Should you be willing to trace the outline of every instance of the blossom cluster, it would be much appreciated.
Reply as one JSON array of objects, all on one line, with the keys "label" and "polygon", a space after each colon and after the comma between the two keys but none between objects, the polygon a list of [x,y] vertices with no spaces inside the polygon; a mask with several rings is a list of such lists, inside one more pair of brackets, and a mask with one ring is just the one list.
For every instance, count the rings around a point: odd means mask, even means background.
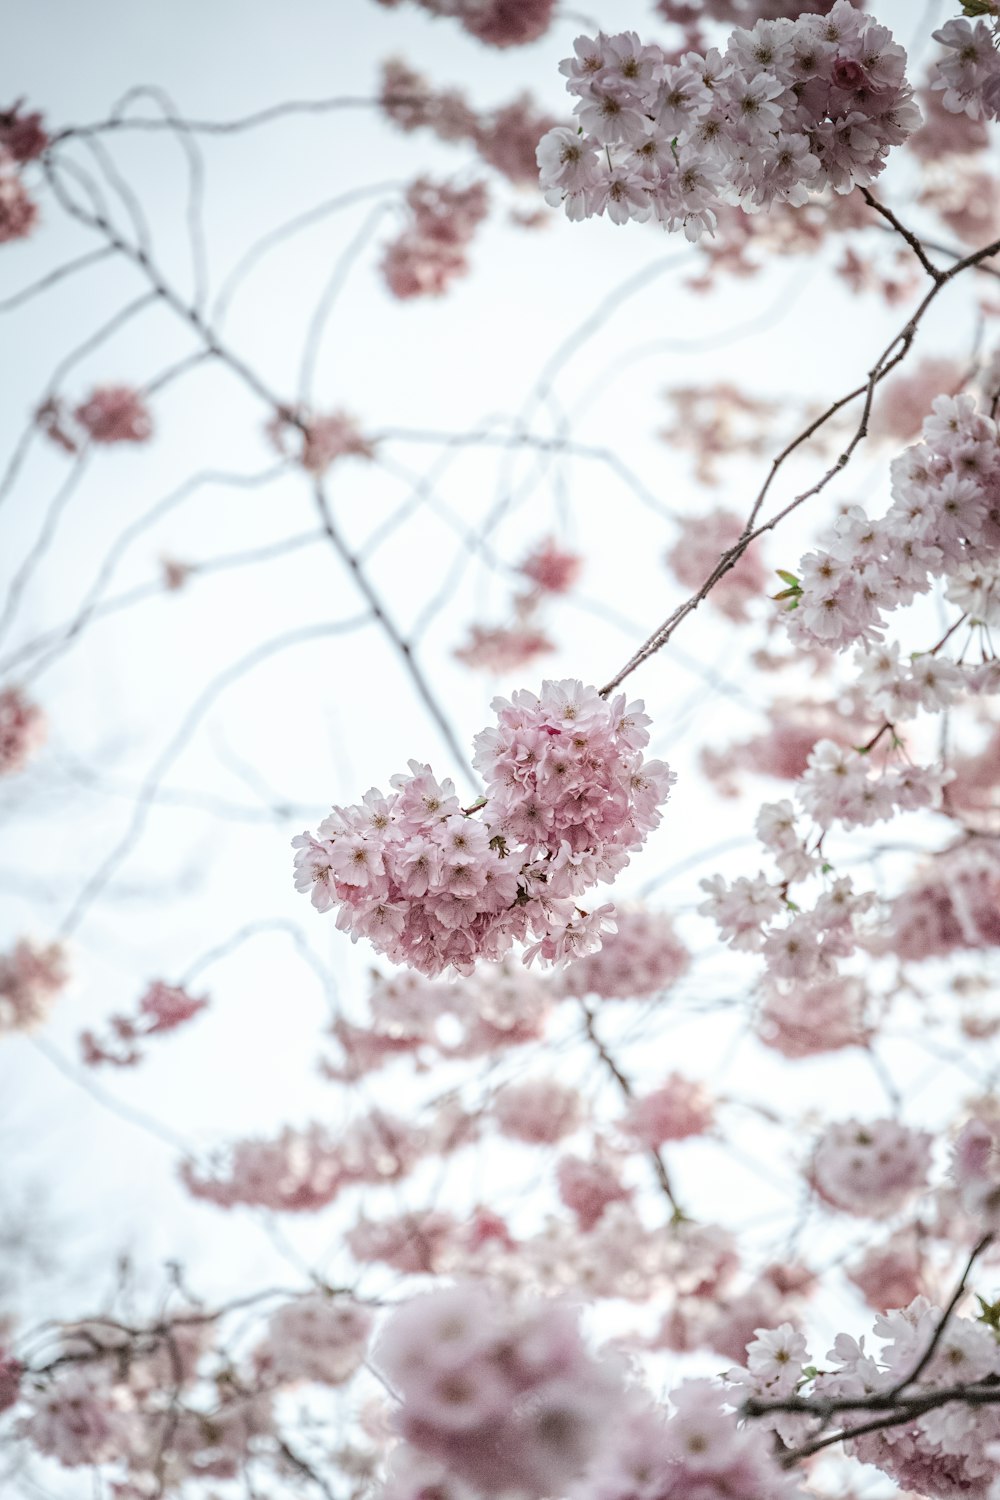
[{"label": "blossom cluster", "polygon": [[7,1031],[29,1031],[43,1024],[55,1000],[68,983],[69,973],[66,951],[59,942],[42,946],[22,937],[11,951],[0,955],[0,1035]]},{"label": "blossom cluster", "polygon": [[80,1037],[82,1060],[89,1066],[112,1064],[116,1066],[134,1066],[143,1056],[140,1044],[146,1038],[172,1031],[186,1024],[208,1006],[207,998],[190,996],[183,986],[172,986],[160,981],[153,981],[139,1000],[135,1015],[116,1014],[110,1017],[107,1036],[102,1040],[91,1030],[85,1030]]},{"label": "blossom cluster", "polygon": [[[996,423],[977,409],[973,396],[963,394],[956,397],[938,396],[922,426],[922,441],[906,450],[891,466],[893,501],[883,519],[874,521],[855,505],[836,521],[828,546],[804,556],[792,586],[787,622],[793,640],[841,650],[848,646],[877,644],[885,631],[883,615],[929,591],[933,578],[945,578],[956,603],[974,619],[992,611],[997,593],[993,580],[1000,551],[1000,521],[995,500],[1000,483],[1000,445]],[[893,703],[945,707],[967,674],[942,662],[901,663],[891,652],[873,666],[889,680]]]},{"label": "blossom cluster", "polygon": [[21,771],[45,741],[47,734],[47,721],[43,710],[27,696],[20,687],[12,686],[0,690],[0,777]]},{"label": "blossom cluster", "polygon": [[885,29],[844,0],[837,0],[827,15],[759,22],[750,30],[734,30],[724,54],[690,52],[674,63],[658,45],[643,44],[635,33],[577,38],[573,55],[560,66],[577,101],[578,130],[558,128],[542,139],[537,152],[547,201],[563,205],[573,220],[607,212],[615,223],[652,218],[692,239],[714,230],[723,205],[736,205],[751,213],[784,201],[799,207],[827,187],[841,194],[873,181],[883,169],[889,149],[903,142],[921,121],[905,76],[905,53]]},{"label": "blossom cluster", "polygon": [[992,845],[963,843],[941,854],[893,899],[890,908],[886,945],[903,960],[916,961],[943,956],[965,949],[1000,948],[1000,857]]},{"label": "blossom cluster", "polygon": [[26,237],[34,228],[38,219],[38,206],[24,182],[24,168],[43,154],[49,143],[49,136],[42,123],[42,115],[35,111],[25,112],[20,103],[0,111],[0,244]]},{"label": "blossom cluster", "polygon": [[463,188],[421,177],[410,185],[405,196],[406,222],[398,236],[386,246],[381,265],[384,280],[391,293],[402,300],[423,296],[441,296],[455,278],[465,274],[469,268],[466,252],[477,228],[488,212],[488,194],[485,184],[477,182]]},{"label": "blossom cluster", "polygon": [[318,1292],[281,1304],[269,1319],[265,1336],[255,1347],[253,1355],[256,1368],[269,1384],[295,1384],[308,1381],[330,1386],[340,1385],[350,1380],[360,1366],[366,1354],[373,1323],[371,1312],[350,1299],[330,1297]]},{"label": "blossom cluster", "polygon": [[864,1122],[850,1120],[827,1125],[813,1151],[809,1169],[810,1181],[824,1201],[840,1211],[875,1220],[894,1216],[928,1183],[932,1136],[889,1119]]},{"label": "blossom cluster", "polygon": [[192,1196],[225,1208],[246,1205],[287,1212],[311,1212],[330,1204],[346,1188],[399,1181],[424,1157],[444,1156],[474,1138],[478,1123],[459,1109],[445,1109],[424,1129],[376,1108],[339,1133],[315,1124],[300,1130],[287,1127],[272,1139],[245,1139],[237,1141],[224,1159],[214,1159],[203,1168],[190,1159],[182,1162],[179,1175]]},{"label": "blossom cluster", "polygon": [[375,443],[365,435],[354,417],[341,409],[325,414],[316,414],[300,408],[292,412],[279,412],[266,425],[266,433],[270,442],[279,453],[296,461],[308,473],[319,477],[335,462],[348,456],[371,461],[375,455]]},{"label": "blossom cluster", "polygon": [[397,1422],[406,1444],[394,1453],[383,1494],[386,1500],[428,1492],[452,1494],[456,1483],[478,1494],[515,1493],[532,1498],[564,1492],[574,1500],[623,1500],[638,1493],[669,1497],[696,1494],[706,1500],[747,1493],[773,1500],[798,1493],[796,1480],[783,1474],[771,1456],[764,1432],[741,1428],[723,1408],[723,1392],[709,1381],[690,1381],[671,1392],[672,1417],[626,1386],[624,1365],[609,1356],[594,1358],[581,1340],[575,1316],[559,1303],[505,1300],[483,1284],[461,1283],[411,1300],[389,1318],[375,1347],[375,1360],[398,1399]]},{"label": "blossom cluster", "polygon": [[932,35],[946,50],[946,55],[936,64],[932,85],[935,90],[942,90],[944,108],[956,114],[961,113],[974,120],[1000,120],[1000,19],[995,14],[992,22],[985,20],[951,19]]},{"label": "blossom cluster", "polygon": [[91,393],[69,413],[59,397],[51,397],[41,405],[35,415],[36,423],[51,441],[68,453],[77,453],[85,442],[106,446],[123,443],[143,444],[153,435],[153,419],[142,393],[127,385],[96,386]]},{"label": "blossom cluster", "polygon": [[[935,1391],[959,1385],[992,1386],[1000,1375],[1000,1345],[993,1330],[980,1320],[952,1316],[939,1334],[942,1312],[921,1295],[906,1306],[880,1315],[874,1325],[875,1338],[884,1341],[878,1354],[867,1351],[864,1340],[839,1333],[827,1357],[834,1368],[817,1372],[809,1362],[805,1338],[789,1324],[768,1330],[762,1328],[749,1348],[747,1369],[729,1372],[734,1388],[767,1404],[798,1396],[860,1401],[906,1387],[910,1400],[928,1399],[928,1410],[915,1409],[905,1422],[862,1431],[871,1420],[871,1410],[844,1408],[837,1414],[846,1429],[862,1428],[860,1435],[844,1440],[845,1452],[889,1475],[902,1490],[941,1500],[966,1496],[984,1500],[993,1493],[1000,1428],[1000,1410],[995,1404],[977,1405],[933,1399]],[[775,1432],[783,1444],[793,1448],[820,1432],[822,1418],[776,1410],[757,1420]],[[934,1338],[938,1339],[928,1364],[921,1364]]]},{"label": "blossom cluster", "polygon": [[389,797],[372,788],[359,805],[335,808],[315,835],[305,833],[294,839],[297,889],[310,892],[317,910],[338,909],[338,925],[355,939],[366,937],[387,957],[434,976],[450,966],[469,974],[479,958],[498,960],[517,942],[529,943],[523,958],[553,962],[594,950],[610,923],[610,905],[584,912],[577,901],[598,882],[612,881],[657,825],[674,776],[663,762],[643,759],[648,720],[639,702],[628,706],[623,695],[607,703],[595,690],[573,680],[544,683],[540,697],[526,690],[493,701],[498,724],[476,736],[474,763],[486,782],[485,795],[474,809],[462,810],[451,782],[437,783],[428,767],[411,762],[411,774],[394,776]]}]

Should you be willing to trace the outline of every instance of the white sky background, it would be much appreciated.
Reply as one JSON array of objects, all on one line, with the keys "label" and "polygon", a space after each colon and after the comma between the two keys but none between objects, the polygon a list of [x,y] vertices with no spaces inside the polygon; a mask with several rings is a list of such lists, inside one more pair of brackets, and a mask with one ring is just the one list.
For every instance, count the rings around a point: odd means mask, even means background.
[{"label": "white sky background", "polygon": [[[726,378],[764,396],[830,397],[854,385],[905,317],[872,297],[852,298],[828,272],[841,247],[696,296],[684,284],[701,263],[681,239],[635,225],[552,223],[535,233],[508,224],[507,207],[534,203],[489,173],[495,209],[471,248],[472,273],[439,301],[393,302],[377,276],[378,249],[399,223],[396,189],[335,303],[322,341],[313,396],[319,411],[345,406],[369,429],[462,434],[499,419],[551,434],[554,415],[532,399],[543,371],[603,298],[647,267],[650,280],[559,363],[555,390],[580,442],[616,453],[668,513],[689,513],[722,502],[746,514],[766,464],[731,462],[716,497],[694,484],[689,459],[659,443],[664,387]],[[214,702],[162,780],[181,800],[154,805],[137,845],[74,936],[75,979],[44,1038],[75,1062],[78,1031],[133,1006],[150,978],[176,979],[249,922],[296,923],[348,1014],[359,1011],[368,959],[291,888],[289,839],[336,801],[353,801],[416,757],[451,775],[451,758],[377,626],[282,652],[239,680]],[[206,686],[255,647],[301,626],[353,616],[364,607],[343,565],[320,543],[263,564],[209,576],[96,623],[31,688],[51,716],[51,742],[32,770],[1,788],[0,947],[25,930],[47,938],[132,817],[131,796]],[[359,0],[76,5],[23,6],[9,23],[0,99],[24,94],[55,126],[97,120],[135,83],[157,83],[189,117],[229,119],[282,100],[376,94],[379,62],[394,53],[483,108],[529,88],[556,114],[565,109],[558,67],[579,27],[566,20],[533,47],[490,52],[449,23]],[[25,1290],[28,1309],[74,1311],[110,1286],[114,1253],[132,1250],[148,1285],[165,1258],[184,1260],[208,1297],[255,1277],[295,1278],[256,1217],[193,1204],[173,1182],[177,1151],[113,1115],[23,1038],[0,1049],[0,1213],[43,1189],[63,1263],[58,1277]],[[451,659],[471,622],[502,622],[513,579],[470,558],[421,648],[420,659],[463,744],[488,721],[492,694],[566,675],[601,684],[683,596],[660,562],[675,530],[598,461],[559,459],[538,478],[538,457],[478,445],[450,459],[434,490],[456,523],[474,530],[499,498],[509,505],[492,545],[509,565],[550,532],[588,558],[579,593],[635,623],[623,630],[568,602],[550,616],[559,651],[515,679],[492,681]],[[199,1148],[289,1123],[346,1118],[348,1103],[314,1069],[330,998],[283,930],[243,944],[193,983],[213,997],[210,1011],[179,1036],[154,1041],[136,1073],[104,1071],[91,1081]],[[210,469],[257,474],[275,463],[261,430],[267,412],[225,367],[203,366],[154,399],[155,442],[98,453],[71,499],[0,655],[71,616],[121,530],[194,474]],[[695,769],[698,749],[760,728],[766,684],[748,681],[739,631],[704,609],[626,685],[654,715],[654,746],[681,778],[661,829],[613,892],[627,898],[664,870],[724,841],[746,837],[747,848],[683,871],[655,897],[670,911],[690,912],[701,874],[757,870],[752,834],[758,796],[721,804]],[[260,234],[331,196],[371,183],[404,184],[419,172],[475,178],[481,170],[466,149],[402,134],[369,109],[290,119],[204,144],[206,232],[213,289]],[[371,200],[318,223],[265,258],[234,298],[224,337],[274,389],[293,399],[307,326],[333,266],[373,212]],[[205,485],[136,539],[115,572],[110,594],[156,578],[161,553],[194,562],[272,543],[316,526],[308,482],[295,474],[257,490]],[[857,1057],[789,1068],[719,1018],[684,1022],[647,1062],[653,1078],[677,1066],[731,1090],[807,1110],[820,1089],[838,1099],[832,1114],[881,1114],[885,1097]],[[0,441],[9,453],[61,356],[143,288],[138,275],[108,262],[0,320]],[[191,289],[183,156],[169,136],[135,133],[106,141],[153,223],[157,264],[184,295]],[[335,516],[355,545],[387,518],[442,455],[438,443],[385,443],[385,465],[338,464],[328,476]],[[447,577],[461,539],[425,506],[377,554],[372,578],[404,630]],[[127,327],[66,378],[73,402],[98,382],[145,382],[194,348],[190,333],[166,307]],[[0,571],[10,578],[32,546],[70,461],[39,439],[0,518]],[[0,299],[94,242],[44,198],[41,230],[0,253]],[[772,566],[794,566],[806,537],[843,497],[876,500],[889,454],[870,452],[768,548]],[[916,350],[966,357],[973,343],[974,297],[957,286],[922,330]],[[677,1184],[696,1212],[717,1216],[718,1153],[695,1143],[677,1151]],[[726,1191],[747,1221],[787,1209],[787,1199],[749,1168]],[[644,3],[590,5],[604,27],[664,35]],[[943,11],[881,0],[876,10],[906,44]],[[897,1060],[913,1091],[911,1124],[930,1118],[925,1053],[902,1050]],[[721,954],[703,979],[720,998],[745,994],[740,967]],[[815,453],[778,482],[778,502],[817,477],[825,458]],[[251,813],[225,820],[183,800],[206,793]],[[330,1236],[327,1227],[286,1226],[307,1253]],[[708,923],[684,917],[684,931],[701,950],[714,943]],[[270,818],[260,791],[311,811]],[[697,666],[725,674],[736,691],[718,694]],[[775,424],[775,450],[792,434],[794,415]],[[905,203],[906,171],[887,177]]]}]

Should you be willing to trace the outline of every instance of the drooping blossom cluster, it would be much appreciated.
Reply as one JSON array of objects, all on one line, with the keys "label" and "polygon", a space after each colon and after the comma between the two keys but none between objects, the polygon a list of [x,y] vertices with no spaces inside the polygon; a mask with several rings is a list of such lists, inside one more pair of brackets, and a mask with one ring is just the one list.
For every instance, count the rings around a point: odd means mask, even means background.
[{"label": "drooping blossom cluster", "polygon": [[974,120],[1000,120],[1000,17],[994,12],[993,19],[951,19],[932,35],[946,50],[945,56],[936,63],[931,88],[943,91],[942,101],[946,110],[964,114]]},{"label": "drooping blossom cluster", "polygon": [[21,771],[45,741],[47,734],[47,721],[43,710],[18,687],[12,686],[0,690],[0,777]]},{"label": "drooping blossom cluster", "polygon": [[478,225],[487,216],[489,200],[485,183],[477,182],[463,188],[421,177],[411,184],[405,195],[406,222],[398,236],[386,246],[381,263],[382,274],[389,291],[402,301],[416,296],[442,296],[453,280],[467,273],[469,266],[466,252]]},{"label": "drooping blossom cluster", "polygon": [[144,1056],[140,1044],[144,1039],[172,1031],[186,1024],[207,1007],[208,998],[190,996],[182,986],[172,986],[160,981],[153,981],[139,1001],[135,1015],[117,1014],[109,1018],[107,1035],[102,1039],[91,1030],[85,1030],[80,1037],[81,1054],[84,1062],[89,1066],[112,1064],[119,1067],[134,1066]]},{"label": "drooping blossom cluster", "polygon": [[832,1122],[823,1132],[812,1153],[809,1169],[810,1181],[825,1202],[842,1211],[865,1218],[880,1219],[893,1216],[927,1185],[932,1139],[928,1132],[911,1129],[893,1120],[857,1121]]},{"label": "drooping blossom cluster", "polygon": [[0,1032],[31,1030],[45,1022],[56,998],[68,983],[69,975],[66,951],[59,942],[42,946],[22,937],[8,953],[0,954]]},{"label": "drooping blossom cluster", "polygon": [[293,412],[279,413],[268,422],[266,432],[271,443],[280,454],[293,459],[309,474],[320,476],[335,462],[345,457],[353,457],[370,460],[375,456],[375,443],[366,436],[354,417],[341,409],[322,415],[299,409]]},{"label": "drooping blossom cluster", "polygon": [[[549,28],[555,8],[555,0],[414,0],[425,10],[435,16],[454,18],[474,37],[486,44],[500,48],[527,44],[540,38]],[[377,0],[384,6],[392,8],[400,4],[402,0]]]},{"label": "drooping blossom cluster", "polygon": [[317,910],[338,909],[338,925],[355,939],[366,937],[387,957],[433,976],[450,966],[469,974],[479,958],[498,960],[517,942],[528,944],[523,958],[553,961],[593,951],[610,922],[610,906],[584,911],[577,903],[596,883],[612,881],[658,822],[674,776],[663,762],[644,760],[641,749],[649,740],[641,702],[627,706],[624,695],[608,702],[578,681],[544,682],[540,697],[524,689],[492,704],[499,723],[476,736],[474,763],[487,785],[481,805],[463,812],[450,780],[438,785],[429,768],[411,761],[411,774],[393,777],[389,798],[373,788],[359,805],[335,808],[314,836],[307,833],[294,839],[297,888],[310,893]]},{"label": "drooping blossom cluster", "polygon": [[380,101],[387,117],[407,133],[425,127],[443,141],[469,143],[483,160],[516,186],[535,186],[537,182],[536,148],[541,137],[559,121],[541,110],[530,94],[524,93],[495,110],[474,110],[464,92],[454,88],[435,90],[426,77],[399,59],[391,59],[383,65]]},{"label": "drooping blossom cluster", "polygon": [[689,52],[676,63],[656,44],[643,44],[635,33],[577,38],[573,56],[562,63],[582,134],[567,128],[552,130],[538,146],[541,180],[548,202],[562,204],[573,220],[607,212],[615,223],[653,219],[694,239],[714,230],[723,204],[757,212],[778,201],[800,206],[827,187],[842,194],[873,181],[883,169],[890,148],[903,142],[921,121],[905,76],[905,54],[886,30],[844,0],[838,0],[825,18],[802,14],[795,20],[760,21],[750,30],[734,30],[724,54]]}]

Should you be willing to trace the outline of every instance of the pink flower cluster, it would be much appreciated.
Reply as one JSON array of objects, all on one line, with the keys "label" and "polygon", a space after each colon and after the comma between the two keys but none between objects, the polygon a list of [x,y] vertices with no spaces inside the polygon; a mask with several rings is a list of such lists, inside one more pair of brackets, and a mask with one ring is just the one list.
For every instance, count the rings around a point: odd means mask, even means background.
[{"label": "pink flower cluster", "polygon": [[[417,4],[434,16],[454,18],[474,37],[486,44],[500,48],[525,44],[538,39],[548,30],[555,8],[555,0],[416,0]],[[401,0],[378,0],[383,6],[396,7]]]},{"label": "pink flower cluster", "polygon": [[537,149],[542,185],[551,204],[562,203],[573,220],[607,212],[615,223],[653,218],[693,239],[715,228],[720,207],[733,203],[752,213],[784,201],[799,206],[828,186],[842,194],[880,174],[890,148],[903,142],[921,121],[904,73],[906,55],[887,31],[844,0],[837,0],[827,15],[758,22],[751,30],[734,30],[725,52],[688,53],[676,63],[657,45],[644,45],[634,33],[577,38],[573,56],[561,64],[582,133],[560,127],[545,136]]},{"label": "pink flower cluster", "polygon": [[881,521],[871,521],[860,507],[851,507],[836,523],[828,547],[803,557],[786,619],[792,639],[807,644],[817,642],[831,649],[878,642],[884,629],[883,613],[907,604],[930,589],[933,577],[961,578],[964,565],[988,566],[1000,551],[1000,445],[996,423],[977,410],[973,397],[964,394],[956,397],[939,396],[923,425],[922,442],[905,450],[892,464],[893,503]]},{"label": "pink flower cluster", "polygon": [[365,1358],[373,1320],[368,1310],[346,1297],[333,1298],[318,1292],[285,1303],[269,1318],[265,1337],[254,1349],[254,1361],[259,1373],[270,1383],[285,1385],[305,1381],[331,1386],[341,1385],[351,1379]]},{"label": "pink flower cluster", "polygon": [[[700,590],[719,562],[721,555],[738,541],[743,531],[743,523],[734,512],[718,508],[708,514],[686,517],[680,522],[681,535],[665,556],[666,564],[684,587],[692,591]],[[740,622],[749,619],[751,603],[764,595],[767,577],[758,549],[751,545],[726,573],[722,575],[707,597],[729,619]]]},{"label": "pink flower cluster", "polygon": [[821,739],[811,752],[807,769],[799,783],[799,801],[819,826],[826,828],[838,820],[845,828],[864,827],[893,818],[897,812],[938,807],[951,773],[905,763],[895,767],[877,768],[869,754]]},{"label": "pink flower cluster", "polygon": [[847,1277],[862,1294],[868,1306],[879,1312],[906,1306],[926,1290],[925,1266],[918,1235],[901,1231],[882,1243],[869,1247],[858,1261],[846,1268]]},{"label": "pink flower cluster", "polygon": [[866,992],[863,982],[855,976],[838,976],[810,984],[806,989],[800,984],[770,980],[765,984],[762,1001],[755,1019],[755,1032],[764,1044],[790,1059],[798,1059],[836,1051],[851,1046],[863,1046],[872,1032],[865,1020]]},{"label": "pink flower cluster", "polygon": [[929,869],[916,883],[896,896],[891,905],[888,939],[892,951],[905,961],[919,961],[966,949],[1000,948],[1000,858],[989,844],[962,844],[938,856]]},{"label": "pink flower cluster", "polygon": [[152,419],[144,398],[130,386],[98,386],[86,400],[75,409],[74,417],[93,442],[104,445],[119,443],[142,443],[148,441],[153,431]]},{"label": "pink flower cluster", "polygon": [[395,1455],[384,1497],[393,1500],[428,1492],[451,1494],[455,1483],[478,1494],[516,1493],[530,1500],[562,1492],[571,1500],[634,1500],[635,1496],[721,1500],[741,1494],[773,1500],[798,1493],[795,1481],[780,1472],[763,1431],[739,1427],[734,1414],[723,1410],[724,1392],[709,1381],[689,1381],[670,1393],[671,1418],[626,1384],[626,1368],[608,1358],[598,1362],[583,1346],[574,1316],[557,1302],[502,1303],[484,1284],[464,1283],[413,1300],[388,1319],[374,1357],[400,1402],[397,1421],[408,1446]]},{"label": "pink flower cluster", "polygon": [[22,165],[41,156],[49,145],[49,135],[42,123],[43,117],[39,111],[25,112],[22,107],[24,101],[18,101],[14,106],[0,110],[0,153],[5,152],[15,161]]},{"label": "pink flower cluster", "polygon": [[25,1031],[33,1029],[45,1021],[55,999],[66,986],[69,976],[66,952],[62,945],[56,942],[42,947],[22,937],[8,954],[0,954],[0,1033],[13,1030]]},{"label": "pink flower cluster", "polygon": [[294,413],[280,412],[267,423],[266,433],[274,447],[284,456],[293,458],[307,473],[320,476],[336,461],[345,457],[355,457],[370,460],[375,457],[375,446],[372,440],[366,437],[355,419],[345,411],[339,410],[321,416],[298,408]]},{"label": "pink flower cluster", "polygon": [[133,1401],[127,1389],[114,1383],[101,1365],[81,1368],[66,1367],[49,1385],[31,1394],[28,1413],[19,1424],[19,1434],[29,1439],[40,1452],[69,1467],[101,1465],[124,1457],[137,1436],[137,1424]]},{"label": "pink flower cluster", "polygon": [[47,734],[47,722],[43,710],[28,698],[20,688],[13,686],[0,690],[0,777],[21,771],[45,741]]},{"label": "pink flower cluster", "polygon": [[864,1123],[853,1120],[828,1124],[814,1148],[809,1167],[809,1178],[820,1197],[834,1208],[863,1218],[880,1219],[892,1217],[927,1185],[932,1139],[930,1133],[909,1128],[893,1120],[878,1120]]},{"label": "pink flower cluster", "polygon": [[484,1284],[464,1283],[414,1298],[388,1319],[376,1344],[374,1361],[400,1402],[396,1421],[407,1443],[443,1464],[444,1469],[482,1493],[514,1492],[538,1498],[560,1492],[583,1472],[598,1446],[610,1412],[622,1398],[620,1372],[593,1359],[584,1346],[573,1313],[556,1303],[526,1303],[523,1308],[504,1305]]},{"label": "pink flower cluster", "polygon": [[[951,1316],[929,1362],[914,1383],[910,1381],[939,1326],[943,1313],[920,1295],[904,1308],[880,1314],[874,1325],[875,1338],[885,1341],[877,1354],[866,1349],[865,1342],[840,1333],[827,1357],[836,1368],[815,1374],[802,1338],[789,1328],[762,1331],[750,1349],[751,1379],[740,1378],[743,1393],[778,1399],[789,1394],[837,1399],[864,1398],[908,1386],[907,1394],[916,1400],[946,1386],[993,1386],[1000,1375],[1000,1347],[992,1330],[981,1320]],[[943,1402],[922,1413],[917,1409],[905,1423],[889,1425],[845,1441],[843,1451],[889,1476],[904,1491],[939,1500],[986,1500],[995,1492],[1000,1416],[997,1406]],[[821,1418],[777,1413],[762,1420],[791,1447],[821,1432]],[[861,1407],[837,1412],[847,1431],[872,1421],[872,1412]]]},{"label": "pink flower cluster", "polygon": [[509,1084],[497,1093],[493,1106],[494,1119],[501,1134],[531,1144],[552,1144],[575,1131],[584,1119],[583,1101],[576,1089],[560,1084],[556,1079],[530,1079]]},{"label": "pink flower cluster", "polygon": [[932,89],[943,90],[944,108],[956,114],[962,113],[974,120],[1000,120],[1000,19],[995,14],[992,23],[985,20],[951,19],[932,35],[946,50],[946,56],[935,65]]},{"label": "pink flower cluster", "polygon": [[381,265],[383,277],[391,293],[401,300],[422,296],[441,296],[452,281],[468,271],[467,249],[479,224],[488,213],[488,194],[484,183],[474,183],[463,189],[422,177],[412,183],[406,193],[407,222],[400,234],[385,249]]},{"label": "pink flower cluster", "polygon": [[755,1500],[790,1500],[803,1494],[794,1475],[783,1473],[773,1456],[767,1435],[759,1426],[740,1426],[733,1411],[724,1408],[726,1393],[710,1380],[687,1380],[668,1394],[673,1411],[669,1419],[658,1409],[635,1402],[614,1427],[591,1469],[570,1491],[570,1500],[683,1500],[730,1500],[734,1497],[753,1496]]},{"label": "pink flower cluster", "polygon": [[714,1104],[705,1086],[674,1073],[660,1087],[632,1101],[618,1124],[622,1132],[643,1147],[655,1150],[669,1140],[678,1140],[707,1133],[714,1123]]},{"label": "pink flower cluster", "polygon": [[117,1066],[133,1066],[141,1060],[143,1054],[138,1044],[145,1038],[174,1030],[188,1022],[208,1006],[208,999],[191,997],[183,987],[168,985],[161,981],[153,981],[139,1002],[136,1016],[114,1015],[109,1020],[109,1035],[103,1042],[90,1030],[83,1031],[80,1039],[83,1062],[91,1067],[107,1063]]},{"label": "pink flower cluster", "polygon": [[499,725],[476,736],[474,764],[486,781],[486,795],[474,809],[461,810],[451,782],[437,783],[429,768],[411,761],[411,774],[393,777],[390,797],[373,788],[357,806],[336,807],[314,835],[306,833],[294,839],[297,888],[310,893],[317,910],[338,909],[338,925],[356,940],[365,936],[387,957],[434,976],[450,966],[469,974],[479,958],[498,960],[517,942],[528,944],[523,959],[553,962],[594,950],[610,920],[610,906],[584,912],[577,901],[598,882],[611,882],[658,824],[674,776],[663,762],[644,760],[640,749],[649,741],[641,703],[627,705],[624,695],[609,702],[578,681],[544,682],[540,697],[526,690],[493,701]]}]

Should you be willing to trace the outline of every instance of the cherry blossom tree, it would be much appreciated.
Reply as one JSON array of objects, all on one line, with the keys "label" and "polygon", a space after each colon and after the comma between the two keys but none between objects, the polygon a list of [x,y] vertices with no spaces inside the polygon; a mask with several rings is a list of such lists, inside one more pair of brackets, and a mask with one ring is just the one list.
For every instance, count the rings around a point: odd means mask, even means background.
[{"label": "cherry blossom tree", "polygon": [[[582,18],[544,0],[356,0],[358,58],[343,56],[343,19],[313,13],[317,45],[287,61],[271,44],[297,12],[224,30],[229,82],[205,83],[151,17],[170,85],[31,87],[0,111],[0,306],[12,374],[0,431],[0,809],[5,831],[0,979],[6,1181],[0,1209],[0,1482],[4,1496],[174,1500],[774,1500],[915,1494],[937,1500],[1000,1500],[1000,174],[1000,4],[981,0],[915,9],[897,0],[633,0]],[[53,39],[24,19],[28,54],[45,61]]]}]

